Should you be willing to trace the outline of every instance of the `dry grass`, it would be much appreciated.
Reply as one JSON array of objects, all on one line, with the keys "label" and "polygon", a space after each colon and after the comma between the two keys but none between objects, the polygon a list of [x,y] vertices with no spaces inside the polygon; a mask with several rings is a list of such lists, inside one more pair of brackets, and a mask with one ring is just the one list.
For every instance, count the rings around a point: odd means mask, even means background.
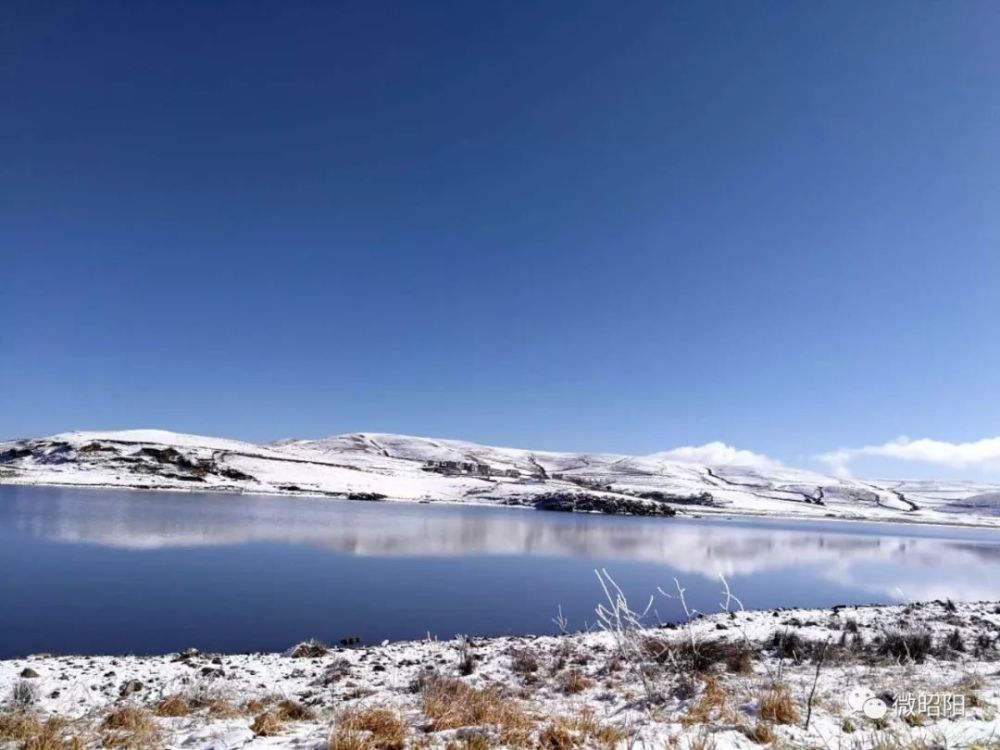
[{"label": "dry grass", "polygon": [[331,737],[329,744],[330,750],[344,750],[361,742],[367,747],[379,750],[403,750],[408,729],[407,723],[396,710],[386,707],[370,707],[363,709],[349,709],[341,713],[337,718],[337,729]]},{"label": "dry grass", "polygon": [[67,731],[67,722],[60,718],[51,718],[43,722],[38,716],[31,712],[22,710],[0,713],[0,743],[14,742],[20,750],[83,750],[85,743],[80,737]]},{"label": "dry grass", "polygon": [[14,710],[0,713],[0,741],[24,741],[39,734],[42,728],[42,723],[35,713],[24,710]]},{"label": "dry grass", "polygon": [[374,750],[374,745],[370,736],[363,733],[342,728],[337,728],[328,739],[327,750]]},{"label": "dry grass", "polygon": [[752,729],[748,727],[745,731],[746,736],[754,742],[758,744],[770,744],[775,741],[776,736],[772,726],[766,722],[758,721]]},{"label": "dry grass", "polygon": [[65,720],[58,718],[51,718],[43,724],[39,733],[23,742],[20,746],[20,750],[84,750],[86,743],[79,735],[68,733]]},{"label": "dry grass", "polygon": [[626,734],[616,726],[599,722],[591,709],[584,709],[573,717],[563,716],[556,717],[540,731],[538,738],[539,747],[543,750],[569,750],[580,747],[597,747],[610,750],[626,738]]},{"label": "dry grass", "polygon": [[582,744],[581,740],[564,725],[559,723],[553,723],[545,726],[538,735],[538,743],[540,750],[573,750]]},{"label": "dry grass", "polygon": [[120,748],[124,750],[148,750],[159,747],[161,743],[161,738],[159,730],[151,715],[145,709],[131,706],[125,706],[116,709],[107,715],[101,725],[105,730],[101,745],[106,748]]},{"label": "dry grass", "polygon": [[221,719],[228,718],[233,718],[241,714],[241,710],[235,705],[227,699],[219,697],[215,697],[206,699],[203,704],[210,716]]},{"label": "dry grass", "polygon": [[[273,707],[263,711],[257,715],[251,725],[251,730],[258,736],[275,736],[282,732],[286,723],[290,721],[310,721],[316,719],[315,712],[302,704],[289,699],[277,701]],[[267,706],[271,701],[265,701],[262,705]]]},{"label": "dry grass", "polygon": [[247,700],[243,705],[241,709],[243,713],[253,715],[261,713],[269,706],[273,704],[274,700],[266,697],[264,698],[255,698]]},{"label": "dry grass", "polygon": [[682,725],[689,726],[700,724],[706,724],[718,720],[723,714],[732,712],[727,711],[727,694],[720,681],[715,676],[710,676],[705,680],[703,689],[697,700],[688,709],[686,713],[680,720]]},{"label": "dry grass", "polygon": [[314,711],[300,703],[289,699],[285,699],[278,702],[275,710],[283,720],[290,721],[310,721],[316,718]]},{"label": "dry grass", "polygon": [[774,685],[760,698],[759,714],[761,719],[777,724],[792,724],[798,721],[798,712],[787,688],[781,685]]},{"label": "dry grass", "polygon": [[573,668],[565,671],[560,674],[558,678],[558,684],[561,691],[565,694],[577,694],[591,687],[595,684],[593,680],[585,675],[581,670]]},{"label": "dry grass", "polygon": [[431,731],[436,731],[488,724],[498,727],[501,731],[501,739],[504,744],[524,746],[534,722],[519,703],[504,696],[499,687],[474,688],[457,679],[437,677],[427,680],[423,688],[422,705],[424,713],[430,720]]},{"label": "dry grass", "polygon": [[283,730],[286,722],[277,711],[269,710],[257,715],[251,725],[251,729],[256,736],[268,737],[280,734]]},{"label": "dry grass", "polygon": [[157,716],[164,717],[181,717],[190,715],[193,709],[192,702],[184,696],[178,695],[172,695],[161,700],[154,708],[154,712]]}]

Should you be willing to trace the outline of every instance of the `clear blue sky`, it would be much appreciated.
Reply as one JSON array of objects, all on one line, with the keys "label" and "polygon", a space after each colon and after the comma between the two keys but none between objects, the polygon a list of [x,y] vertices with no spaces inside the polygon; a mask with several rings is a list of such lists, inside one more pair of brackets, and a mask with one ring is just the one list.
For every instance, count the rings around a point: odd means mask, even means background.
[{"label": "clear blue sky", "polygon": [[1000,5],[986,2],[356,2],[59,2],[6,0],[0,19],[0,436],[26,436],[72,429],[150,426],[259,440],[363,430],[427,434],[530,447],[647,452],[718,439],[793,463],[816,452],[908,435],[960,442],[1000,434]]}]

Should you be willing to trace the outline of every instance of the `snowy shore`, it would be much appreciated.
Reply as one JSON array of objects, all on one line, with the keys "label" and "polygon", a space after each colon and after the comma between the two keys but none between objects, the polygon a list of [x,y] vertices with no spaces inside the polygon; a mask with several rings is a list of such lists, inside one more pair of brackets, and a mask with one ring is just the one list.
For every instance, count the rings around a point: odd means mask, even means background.
[{"label": "snowy shore", "polygon": [[765,744],[793,748],[995,747],[1000,731],[995,707],[1000,705],[1000,604],[939,602],[881,607],[839,607],[823,610],[734,611],[695,619],[687,626],[634,628],[621,604],[604,610],[613,630],[549,637],[512,637],[289,649],[285,654],[204,654],[193,651],[163,656],[34,656],[0,662],[0,746],[33,748],[156,747],[222,750],[226,748],[335,748],[339,750],[398,750],[404,747],[481,749],[504,746],[568,750],[572,748],[748,748]]}]

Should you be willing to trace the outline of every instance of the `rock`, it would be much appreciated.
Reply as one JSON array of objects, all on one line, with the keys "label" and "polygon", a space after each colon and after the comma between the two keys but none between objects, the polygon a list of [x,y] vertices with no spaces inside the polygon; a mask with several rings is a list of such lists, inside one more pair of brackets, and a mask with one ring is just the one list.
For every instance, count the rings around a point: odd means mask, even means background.
[{"label": "rock", "polygon": [[292,658],[315,658],[323,656],[329,653],[329,647],[320,641],[316,640],[311,640],[300,643],[285,653],[285,656]]},{"label": "rock", "polygon": [[136,680],[129,680],[123,683],[119,689],[119,695],[125,697],[137,693],[143,689],[143,682]]},{"label": "rock", "polygon": [[25,667],[21,672],[19,677],[27,679],[32,679],[39,678],[40,674],[32,668]]}]

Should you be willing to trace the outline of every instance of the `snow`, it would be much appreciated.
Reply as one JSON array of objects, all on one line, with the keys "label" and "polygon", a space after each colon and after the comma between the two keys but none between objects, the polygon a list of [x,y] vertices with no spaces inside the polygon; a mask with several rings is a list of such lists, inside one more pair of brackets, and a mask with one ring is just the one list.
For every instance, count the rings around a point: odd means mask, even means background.
[{"label": "snow", "polygon": [[146,429],[140,430],[72,432],[49,437],[0,443],[0,483],[313,495],[411,501],[532,506],[546,496],[585,495],[616,511],[640,512],[857,519],[1000,527],[995,498],[1000,487],[976,482],[842,479],[780,465],[704,464],[672,458],[669,452],[642,456],[524,450],[481,445],[462,441],[379,433],[354,433],[317,440],[287,440],[266,444]]},{"label": "snow", "polygon": [[[441,642],[436,640],[341,648],[316,656],[295,658],[291,649],[283,654],[199,654],[89,657],[40,655],[0,662],[0,695],[11,695],[17,683],[30,683],[36,698],[32,711],[69,720],[69,730],[100,740],[102,719],[113,709],[130,706],[152,710],[167,696],[215,698],[240,706],[247,701],[289,699],[310,707],[313,717],[287,724],[277,736],[259,737],[250,729],[256,710],[222,719],[203,709],[179,718],[154,718],[167,747],[212,748],[319,748],[352,708],[386,707],[406,719],[409,746],[444,748],[462,733],[495,732],[488,724],[434,732],[415,686],[432,674],[480,689],[491,688],[529,714],[533,737],[553,723],[589,712],[600,724],[618,729],[623,737],[607,747],[691,747],[707,735],[718,750],[758,747],[746,734],[763,723],[775,733],[778,747],[969,747],[993,741],[1000,731],[996,708],[1000,695],[997,642],[1000,610],[996,602],[967,603],[933,602],[897,606],[721,613],[673,628],[636,631],[638,638],[656,638],[675,655],[663,663],[630,661],[615,634],[601,631],[550,637],[521,636]],[[674,661],[692,641],[701,654],[714,642],[746,650],[750,656],[741,668],[721,660],[699,671]],[[918,722],[904,719],[901,709],[907,696],[960,695],[964,709],[944,718],[925,711]],[[932,648],[925,660],[915,662],[883,652],[881,644],[892,634],[928,634]],[[795,714],[789,722],[769,721],[761,714],[762,699],[777,686],[788,693]],[[877,721],[851,705],[852,694],[861,690],[897,705]],[[516,669],[513,654],[527,651],[535,656],[539,668],[533,672]],[[784,654],[773,639],[792,634],[803,643]],[[575,670],[582,679],[580,691],[565,691],[563,678]],[[638,674],[642,664],[656,700],[651,702]],[[463,652],[473,655],[471,674],[459,668]],[[824,658],[818,670],[815,657],[822,649]],[[27,668],[39,676],[21,678]],[[804,719],[812,704],[808,729]]]}]

